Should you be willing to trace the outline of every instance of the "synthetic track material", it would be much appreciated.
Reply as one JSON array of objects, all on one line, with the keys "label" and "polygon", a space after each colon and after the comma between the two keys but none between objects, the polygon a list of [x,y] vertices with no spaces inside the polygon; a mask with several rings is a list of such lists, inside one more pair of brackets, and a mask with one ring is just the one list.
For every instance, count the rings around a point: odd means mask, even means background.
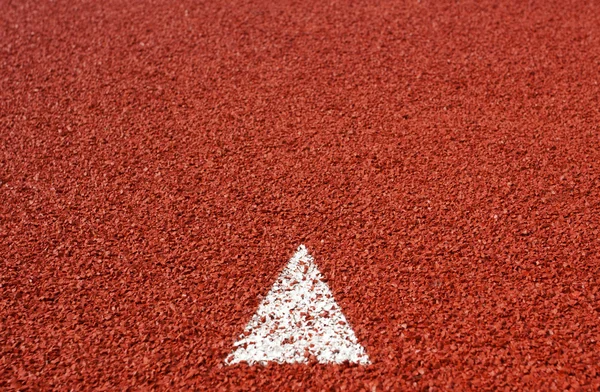
[{"label": "synthetic track material", "polygon": [[[600,2],[583,0],[421,1],[22,1],[0,0],[0,389],[110,390],[156,386],[166,390],[309,390],[504,389],[531,390],[600,389],[600,85]],[[260,302],[300,243],[305,243],[372,362],[370,366],[318,365],[225,366],[224,360]]]}]

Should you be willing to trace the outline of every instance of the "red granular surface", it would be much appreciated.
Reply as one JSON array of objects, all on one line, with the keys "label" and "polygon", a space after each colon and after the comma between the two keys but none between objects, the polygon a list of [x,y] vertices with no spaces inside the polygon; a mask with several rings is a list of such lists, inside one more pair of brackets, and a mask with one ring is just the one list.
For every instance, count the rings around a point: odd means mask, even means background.
[{"label": "red granular surface", "polygon": [[[382,1],[160,1],[2,1],[0,8],[0,388],[7,390],[117,390],[155,387],[166,390],[491,390],[600,389],[600,2],[579,0]],[[259,303],[299,244],[305,242],[372,362],[370,366],[334,365],[226,366],[223,361]]]}]

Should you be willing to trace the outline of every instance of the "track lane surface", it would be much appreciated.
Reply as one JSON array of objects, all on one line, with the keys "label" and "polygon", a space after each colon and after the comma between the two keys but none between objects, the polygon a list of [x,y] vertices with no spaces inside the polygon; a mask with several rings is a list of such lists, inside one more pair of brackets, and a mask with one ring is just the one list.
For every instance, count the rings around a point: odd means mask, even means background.
[{"label": "track lane surface", "polygon": [[[326,390],[481,389],[598,389],[600,382],[599,328],[600,132],[599,128],[600,8],[592,1],[481,1],[272,2],[111,1],[0,2],[0,238],[0,387],[7,389],[109,389],[157,385],[160,389],[245,390]],[[224,358],[299,243],[306,244],[373,364],[367,367],[310,365],[224,366]]]}]

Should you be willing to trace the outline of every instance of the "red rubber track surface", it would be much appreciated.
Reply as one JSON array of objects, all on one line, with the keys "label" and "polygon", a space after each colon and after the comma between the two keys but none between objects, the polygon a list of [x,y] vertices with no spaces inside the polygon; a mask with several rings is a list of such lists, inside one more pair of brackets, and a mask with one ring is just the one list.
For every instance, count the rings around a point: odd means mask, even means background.
[{"label": "red rubber track surface", "polygon": [[[0,1],[0,389],[91,390],[158,387],[167,390],[377,390],[598,389],[600,385],[600,2],[580,0],[482,1],[188,1]],[[259,303],[299,244],[306,243],[373,365],[225,365],[223,361]]]}]

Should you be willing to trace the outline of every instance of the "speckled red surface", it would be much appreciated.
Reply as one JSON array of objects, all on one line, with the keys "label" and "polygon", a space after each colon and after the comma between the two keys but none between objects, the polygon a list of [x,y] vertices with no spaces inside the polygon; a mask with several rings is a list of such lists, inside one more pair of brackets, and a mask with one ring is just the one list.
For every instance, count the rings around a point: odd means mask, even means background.
[{"label": "speckled red surface", "polygon": [[[600,3],[593,1],[546,0],[516,1],[161,1],[2,1],[0,8],[0,388],[7,390],[117,390],[156,387],[165,390],[505,390],[600,389]],[[306,243],[373,364],[367,367],[312,365],[225,366],[223,359],[298,244]]]}]

